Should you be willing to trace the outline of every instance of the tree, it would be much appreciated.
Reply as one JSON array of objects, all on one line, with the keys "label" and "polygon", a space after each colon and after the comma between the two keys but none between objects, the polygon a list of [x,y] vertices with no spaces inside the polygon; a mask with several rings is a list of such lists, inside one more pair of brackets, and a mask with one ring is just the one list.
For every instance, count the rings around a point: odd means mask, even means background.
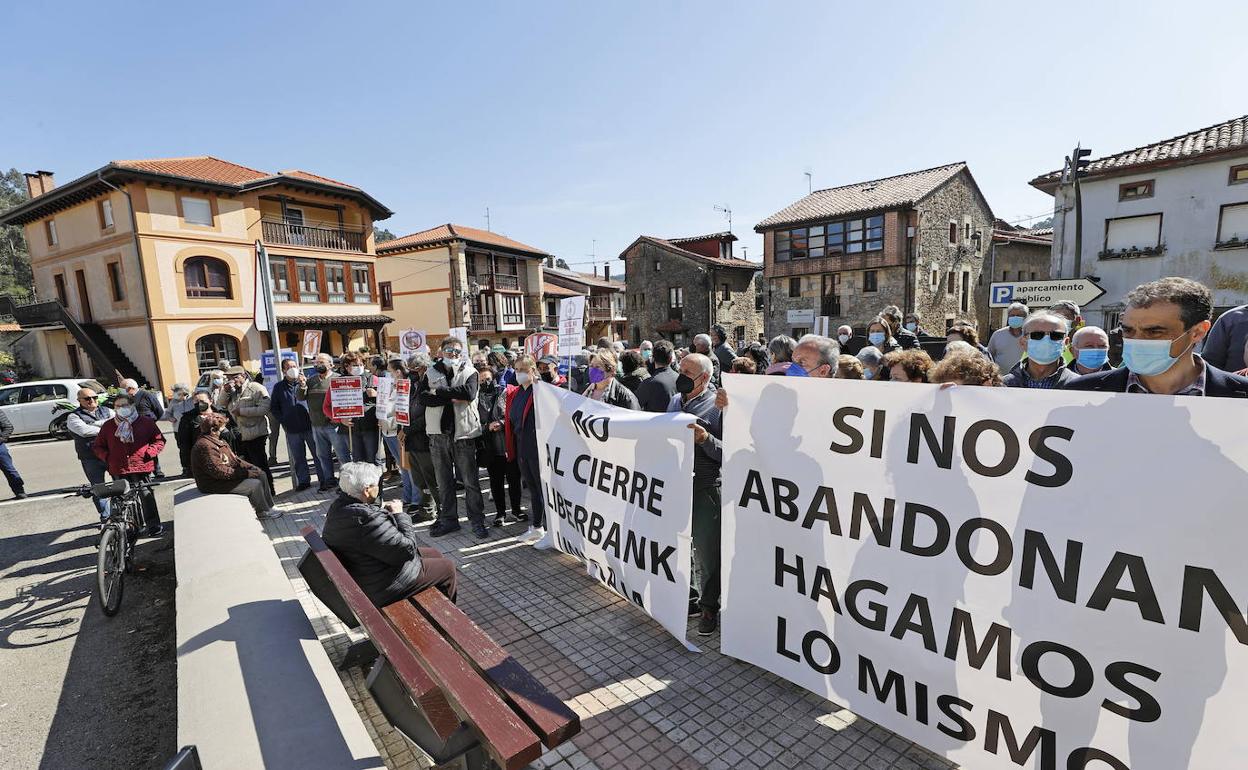
[{"label": "tree", "polygon": [[1025,228],[1026,229],[1044,229],[1053,227],[1053,217],[1050,216],[1046,219],[1035,222]]},{"label": "tree", "polygon": [[374,230],[375,242],[378,244],[396,239],[395,235],[387,229],[375,227]]},{"label": "tree", "polygon": [[[28,299],[33,291],[33,280],[28,251],[22,227],[14,225],[0,226],[0,294],[6,294],[20,301]],[[19,205],[28,200],[24,176],[12,167],[7,173],[0,174],[0,211],[6,211]]]},{"label": "tree", "polygon": [[570,269],[568,263],[562,258],[556,258],[555,262],[555,266],[560,269],[568,270]]}]

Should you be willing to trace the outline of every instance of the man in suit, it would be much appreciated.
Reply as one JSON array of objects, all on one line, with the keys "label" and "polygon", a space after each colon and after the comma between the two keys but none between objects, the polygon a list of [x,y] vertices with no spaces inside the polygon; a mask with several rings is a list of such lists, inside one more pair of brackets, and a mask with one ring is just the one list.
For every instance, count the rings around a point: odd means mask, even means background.
[{"label": "man in suit", "polygon": [[638,386],[636,396],[642,410],[650,412],[666,412],[671,401],[676,392],[676,383],[679,373],[671,367],[674,356],[672,342],[665,340],[661,340],[653,345],[652,359],[654,366],[654,374]]},{"label": "man in suit", "polygon": [[1123,366],[1119,369],[1082,376],[1066,384],[1065,389],[1076,390],[1199,396],[1248,398],[1248,378],[1225,372],[1207,363],[1193,351],[1211,328],[1212,297],[1208,287],[1186,278],[1170,277],[1141,285],[1126,295],[1126,308],[1121,317],[1123,340]]}]

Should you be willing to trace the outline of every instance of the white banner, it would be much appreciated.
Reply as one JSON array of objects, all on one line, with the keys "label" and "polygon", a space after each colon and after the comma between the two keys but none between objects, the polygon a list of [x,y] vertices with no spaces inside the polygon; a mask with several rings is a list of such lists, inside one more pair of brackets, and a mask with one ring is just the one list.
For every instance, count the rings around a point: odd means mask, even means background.
[{"label": "white banner", "polygon": [[584,561],[591,576],[647,612],[677,639],[685,643],[691,569],[691,526],[693,447],[690,415],[645,413],[606,405],[543,382],[534,384],[537,438],[542,471],[546,523],[559,549]]},{"label": "white banner", "polygon": [[1248,705],[1248,558],[1244,496],[1248,488],[1248,404],[1236,400],[1093,393],[772,378],[724,375],[731,402],[725,413],[722,650],[816,692],[971,769],[990,770],[1019,768],[1167,770],[1244,767],[1248,746],[1242,718]]},{"label": "white banner", "polygon": [[563,299],[559,301],[558,355],[563,357],[577,355],[584,347],[585,296],[576,296]]}]

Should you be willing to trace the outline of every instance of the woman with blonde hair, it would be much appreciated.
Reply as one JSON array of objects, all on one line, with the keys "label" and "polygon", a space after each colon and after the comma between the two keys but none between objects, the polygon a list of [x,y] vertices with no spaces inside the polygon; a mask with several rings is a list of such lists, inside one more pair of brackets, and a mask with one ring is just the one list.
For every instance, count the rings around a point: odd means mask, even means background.
[{"label": "woman with blonde hair", "polygon": [[600,348],[594,352],[589,361],[588,375],[589,385],[582,394],[588,398],[615,406],[635,410],[641,409],[633,393],[616,379],[618,361],[615,353],[610,348]]}]

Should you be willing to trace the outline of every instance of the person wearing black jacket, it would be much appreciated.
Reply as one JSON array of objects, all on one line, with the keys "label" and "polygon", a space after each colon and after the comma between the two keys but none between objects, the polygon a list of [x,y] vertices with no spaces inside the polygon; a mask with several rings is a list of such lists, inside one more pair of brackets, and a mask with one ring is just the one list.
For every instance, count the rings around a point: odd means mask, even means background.
[{"label": "person wearing black jacket", "polygon": [[414,483],[419,487],[421,495],[421,513],[414,518],[421,522],[436,517],[439,492],[431,455],[430,439],[426,430],[425,409],[419,404],[418,384],[432,364],[428,354],[418,353],[408,359],[410,388],[409,411],[409,425],[400,430],[404,451],[407,456],[409,472]]},{"label": "person wearing black jacket", "polygon": [[340,467],[339,494],[329,508],[322,533],[323,539],[374,605],[381,607],[412,596],[430,587],[436,587],[453,602],[457,593],[457,575],[454,563],[436,549],[419,546],[410,517],[399,509],[397,500],[385,507],[379,506],[381,468],[371,463],[351,462]]},{"label": "person wearing black jacket", "polygon": [[637,401],[643,411],[660,413],[666,412],[676,391],[676,383],[679,373],[672,368],[673,348],[671,341],[661,340],[654,344],[652,355],[654,366],[654,374],[638,386],[636,393]]},{"label": "person wearing black jacket", "polygon": [[488,368],[479,372],[478,399],[477,403],[481,421],[482,433],[478,440],[478,459],[481,466],[487,469],[492,497],[496,513],[492,524],[497,527],[503,525],[507,499],[504,495],[504,484],[509,492],[512,516],[515,521],[522,521],[526,519],[521,510],[522,487],[518,462],[507,460],[505,436],[505,401],[502,388],[494,383],[493,374]]},{"label": "person wearing black jacket", "polygon": [[8,441],[14,431],[14,426],[6,414],[0,409],[0,470],[4,475],[16,499],[21,499],[27,497],[24,488],[24,481],[15,466],[7,446]]},{"label": "person wearing black jacket", "polygon": [[[177,427],[176,437],[184,475],[190,477],[191,459],[191,450],[200,436],[199,425],[204,414],[218,411],[212,407],[210,395],[206,392],[196,392],[192,397],[192,405],[190,410],[184,414]],[[232,432],[232,422],[228,413],[218,412],[225,415],[229,424],[227,428],[221,432],[221,439],[234,448],[234,436]]]}]

